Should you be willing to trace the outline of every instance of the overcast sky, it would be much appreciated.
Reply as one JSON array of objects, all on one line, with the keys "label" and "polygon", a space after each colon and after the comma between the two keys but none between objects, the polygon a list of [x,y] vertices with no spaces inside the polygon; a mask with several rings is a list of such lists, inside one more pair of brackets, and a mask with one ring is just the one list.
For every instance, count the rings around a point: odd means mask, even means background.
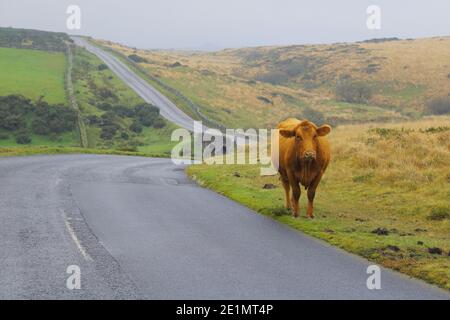
[{"label": "overcast sky", "polygon": [[[141,48],[212,49],[266,45],[347,42],[382,37],[392,37],[411,38],[444,35],[450,35],[450,0],[276,0],[68,0],[0,0],[0,26],[37,29],[75,33],[106,39]],[[67,17],[66,10],[69,5],[78,5],[81,10],[81,30],[69,31],[66,26]],[[366,25],[367,16],[366,9],[371,4],[378,5],[381,9],[381,30],[369,30]]]}]

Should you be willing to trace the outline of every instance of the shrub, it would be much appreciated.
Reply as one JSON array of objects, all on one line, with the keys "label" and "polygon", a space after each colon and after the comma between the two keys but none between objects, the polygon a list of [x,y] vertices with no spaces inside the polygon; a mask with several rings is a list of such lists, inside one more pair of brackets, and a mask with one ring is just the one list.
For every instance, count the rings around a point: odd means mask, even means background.
[{"label": "shrub", "polygon": [[54,133],[60,133],[70,131],[75,129],[76,121],[76,112],[72,109],[65,106],[61,106],[57,105],[55,106],[49,105],[44,102],[39,102],[36,107],[36,119],[32,123],[32,128],[33,132],[39,134],[46,135],[51,132]]},{"label": "shrub", "polygon": [[100,137],[105,140],[109,140],[113,139],[118,129],[118,126],[114,124],[110,124],[112,125],[108,125],[102,126]]},{"label": "shrub", "polygon": [[255,79],[258,81],[265,82],[275,85],[278,85],[286,83],[289,79],[289,76],[285,73],[280,71],[274,70],[276,71],[270,71],[264,74],[257,75]]},{"label": "shrub", "polygon": [[367,103],[371,99],[372,95],[372,91],[370,87],[366,84],[362,82],[357,81],[357,82],[346,79],[340,79],[336,86],[336,96],[337,100],[346,102],[351,103]]},{"label": "shrub", "polygon": [[9,135],[5,133],[0,133],[0,140],[5,140],[9,138]]},{"label": "shrub", "polygon": [[159,117],[154,121],[152,126],[157,129],[163,128],[166,124],[166,122],[160,117]]},{"label": "shrub", "polygon": [[146,63],[147,61],[146,59],[135,54],[132,54],[128,56],[128,58],[137,63],[144,63],[142,62]]},{"label": "shrub", "polygon": [[115,100],[117,97],[110,89],[103,87],[105,88],[99,88],[97,92],[100,97],[104,99],[106,99],[110,98]]},{"label": "shrub", "polygon": [[108,66],[105,64],[101,64],[98,66],[98,70],[101,71],[108,69]]},{"label": "shrub", "polygon": [[21,132],[17,134],[16,139],[16,143],[21,144],[27,144],[31,143],[31,139],[27,132]]},{"label": "shrub", "polygon": [[143,129],[143,128],[140,122],[135,120],[134,120],[129,129],[134,132],[137,133],[141,133]]},{"label": "shrub", "polygon": [[133,117],[135,116],[135,112],[133,109],[123,106],[114,106],[113,109],[114,112],[117,116],[122,117]]},{"label": "shrub", "polygon": [[159,117],[159,109],[156,107],[152,105],[145,103],[143,104],[137,105],[135,108],[135,117],[143,126],[147,126],[148,127],[152,125],[155,120]]},{"label": "shrub", "polygon": [[426,105],[425,109],[425,113],[431,115],[441,115],[450,114],[450,98],[448,97],[442,97],[440,98],[436,98],[431,101]]},{"label": "shrub", "polygon": [[99,124],[100,122],[100,118],[98,116],[94,115],[89,115],[87,118],[89,124],[92,125]]},{"label": "shrub", "polygon": [[129,134],[127,132],[123,131],[121,133],[121,138],[124,140],[128,140],[129,138]]},{"label": "shrub", "polygon": [[427,218],[428,220],[441,221],[446,219],[450,219],[450,208],[446,207],[436,207],[431,210],[431,212]]}]

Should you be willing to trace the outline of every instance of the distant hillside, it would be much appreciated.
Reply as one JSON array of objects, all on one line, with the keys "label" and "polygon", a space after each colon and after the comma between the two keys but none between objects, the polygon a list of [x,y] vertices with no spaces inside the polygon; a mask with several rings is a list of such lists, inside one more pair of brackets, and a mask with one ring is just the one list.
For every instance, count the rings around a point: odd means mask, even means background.
[{"label": "distant hillside", "polygon": [[376,39],[358,43],[342,43],[326,45],[301,45],[278,47],[263,47],[225,50],[211,53],[137,50],[107,41],[97,42],[115,49],[128,56],[140,57],[137,62],[151,74],[182,92],[202,108],[204,112],[212,118],[229,126],[270,126],[286,116],[306,116],[314,114],[311,110],[323,113],[319,117],[333,123],[383,121],[422,116],[429,101],[438,98],[446,98],[450,93],[450,37],[438,37],[418,40]]},{"label": "distant hillside", "polygon": [[48,51],[57,51],[62,52],[66,50],[66,47],[64,41],[71,41],[70,37],[64,33],[60,33],[43,31],[26,29],[4,28],[0,26],[0,47],[18,48],[27,49],[32,49]]}]

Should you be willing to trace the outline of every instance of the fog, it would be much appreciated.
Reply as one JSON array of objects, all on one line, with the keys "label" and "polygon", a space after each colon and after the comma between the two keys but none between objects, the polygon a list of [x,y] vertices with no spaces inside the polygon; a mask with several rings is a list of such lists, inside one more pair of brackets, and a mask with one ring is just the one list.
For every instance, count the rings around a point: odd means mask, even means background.
[{"label": "fog", "polygon": [[[450,1],[446,0],[340,0],[209,0],[68,0],[0,0],[0,26],[7,27],[28,28],[81,34],[114,41],[141,48],[162,48],[214,50],[223,48],[268,45],[347,42],[373,38],[388,37],[413,38],[443,35],[450,35]],[[81,10],[81,30],[68,30],[66,26],[68,16],[66,12],[68,5],[78,5]],[[381,8],[381,30],[370,30],[366,25],[367,15],[366,8],[373,4]]]}]

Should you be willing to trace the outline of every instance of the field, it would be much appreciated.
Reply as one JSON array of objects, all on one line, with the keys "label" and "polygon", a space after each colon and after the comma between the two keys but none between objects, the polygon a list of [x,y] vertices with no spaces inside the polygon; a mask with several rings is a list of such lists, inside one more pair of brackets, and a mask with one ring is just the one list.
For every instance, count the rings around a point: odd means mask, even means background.
[{"label": "field", "polygon": [[51,104],[66,104],[66,99],[64,85],[65,62],[65,57],[63,53],[49,52],[35,50],[8,48],[0,48],[0,96],[12,94],[21,94],[33,100],[37,100],[41,98],[45,101]]},{"label": "field", "polygon": [[[318,189],[315,204],[315,220],[305,219],[306,198],[304,190],[301,199],[301,217],[295,220],[284,208],[284,192],[277,176],[260,176],[258,165],[192,165],[187,170],[188,174],[200,184],[216,191],[282,223],[388,267],[425,280],[450,290],[450,126],[450,116],[396,124],[349,125],[339,127],[331,132],[332,161]],[[263,189],[266,184],[274,184],[276,189]]]},{"label": "field", "polygon": [[[306,107],[322,112],[328,121],[337,124],[413,119],[421,116],[427,103],[433,98],[446,97],[450,92],[450,67],[446,57],[450,56],[450,37],[437,37],[417,40],[370,41],[358,43],[342,43],[326,45],[303,45],[280,47],[263,47],[225,50],[213,53],[151,50],[140,50],[107,41],[96,41],[102,45],[118,51],[127,56],[136,55],[144,59],[138,65],[148,73],[181,92],[199,106],[205,115],[229,127],[270,127],[288,116],[303,116]],[[363,83],[371,92],[371,97],[361,103],[346,103],[336,96],[336,86],[342,79]]]},{"label": "field", "polygon": [[[79,135],[71,120],[65,123],[63,129],[59,124],[64,116],[57,120],[51,111],[54,105],[63,105],[69,108],[65,85],[66,67],[66,43],[71,40],[66,34],[22,29],[0,28],[0,115],[0,147],[24,146],[75,147],[80,145]],[[158,119],[157,128],[146,126],[136,132],[129,129],[136,119],[125,115],[144,102],[138,95],[127,86],[95,56],[80,48],[74,48],[72,80],[74,87],[74,93],[81,112],[81,117],[87,132],[88,146],[92,149],[119,149],[125,152],[139,152],[143,150],[148,153],[155,154],[163,153],[168,155],[174,143],[170,142],[170,133],[176,126]],[[53,122],[52,128],[47,130],[45,123]],[[39,105],[45,102],[49,105]]]}]

